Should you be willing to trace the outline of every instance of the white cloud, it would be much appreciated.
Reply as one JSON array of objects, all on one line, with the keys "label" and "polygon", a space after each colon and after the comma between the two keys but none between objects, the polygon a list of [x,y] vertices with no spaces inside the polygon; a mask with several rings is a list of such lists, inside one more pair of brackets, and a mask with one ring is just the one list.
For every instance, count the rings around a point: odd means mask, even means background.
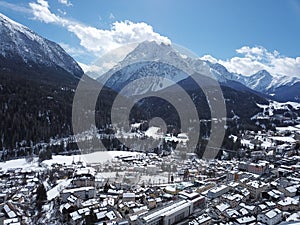
[{"label": "white cloud", "polygon": [[80,45],[89,51],[99,56],[114,49],[126,44],[148,40],[150,41],[154,40],[158,42],[163,42],[169,44],[171,43],[169,39],[155,32],[151,26],[143,22],[136,23],[129,21],[122,21],[113,23],[110,29],[101,29],[85,25],[78,22],[67,19],[57,15],[51,12],[48,2],[45,0],[37,0],[37,2],[33,2],[29,3],[29,5],[33,11],[34,19],[39,20],[46,23],[51,23],[59,25],[65,28],[76,35],[80,41]]},{"label": "white cloud", "polygon": [[7,8],[14,11],[24,13],[31,13],[31,10],[29,8],[19,5],[3,1],[0,1],[0,6],[3,7]]},{"label": "white cloud", "polygon": [[72,6],[72,3],[70,1],[66,0],[57,0],[60,1],[58,2],[67,6]]},{"label": "white cloud", "polygon": [[97,53],[101,55],[107,52],[126,44],[148,40],[153,40],[170,44],[170,40],[166,37],[164,37],[157,33],[153,31],[153,28],[149,25],[143,22],[139,23],[134,23],[130,21],[122,21],[120,22],[114,22],[109,30],[100,29],[93,27],[87,26],[80,24],[72,24],[68,25],[68,30],[74,33],[80,40],[80,44],[84,47],[89,51]]},{"label": "white cloud", "polygon": [[58,23],[63,24],[68,21],[64,21],[61,17],[54,15],[56,14],[51,13],[49,9],[49,5],[47,1],[43,0],[37,0],[37,3],[32,2],[28,4],[31,7],[33,15],[34,15],[34,19],[36,19],[46,23]]},{"label": "white cloud", "polygon": [[218,62],[223,65],[231,72],[238,73],[249,76],[263,69],[267,70],[269,72],[274,75],[284,75],[294,77],[300,77],[300,57],[293,58],[284,56],[277,51],[276,50],[272,52],[260,46],[256,47],[243,46],[242,48],[236,50],[236,52],[243,56],[236,56],[230,59],[225,60],[217,59],[209,55],[204,55],[201,59],[210,61],[214,63]]},{"label": "white cloud", "polygon": [[213,63],[218,63],[218,60],[212,56],[210,55],[205,55],[200,58],[202,60],[209,61]]}]

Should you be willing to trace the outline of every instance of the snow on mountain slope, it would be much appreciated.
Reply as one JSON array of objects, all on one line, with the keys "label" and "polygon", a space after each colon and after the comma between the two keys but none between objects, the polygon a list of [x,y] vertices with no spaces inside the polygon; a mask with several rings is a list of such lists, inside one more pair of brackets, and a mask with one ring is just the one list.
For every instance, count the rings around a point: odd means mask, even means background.
[{"label": "snow on mountain slope", "polygon": [[259,91],[263,91],[267,89],[272,81],[273,77],[265,70],[261,70],[255,74],[245,79],[246,81],[247,86],[255,90]]},{"label": "snow on mountain slope", "polygon": [[[98,77],[98,81],[118,91],[134,80],[150,75],[155,76],[152,83],[148,86],[142,83],[135,84],[132,91],[136,94],[141,93],[142,89],[145,91],[157,91],[170,86],[173,82],[166,82],[166,79],[170,79],[175,82],[186,79],[188,75],[196,73],[202,74],[217,79],[219,83],[237,90],[245,90],[248,88],[253,90],[270,96],[270,98],[280,101],[300,101],[300,94],[296,91],[300,83],[300,79],[294,76],[285,76],[271,75],[267,70],[262,70],[250,76],[229,72],[223,65],[202,60],[200,58],[192,57],[180,53],[174,46],[161,43],[145,41],[139,44],[123,58],[120,62],[116,64],[109,70],[103,74],[103,66],[99,66]],[[93,71],[93,77],[97,76],[97,71]],[[98,65],[93,65],[95,69]]]},{"label": "snow on mountain slope", "polygon": [[285,76],[271,75],[268,71],[264,70],[259,71],[251,76],[245,76],[241,74],[232,73],[227,70],[224,66],[216,63],[207,62],[212,70],[213,73],[217,79],[221,82],[226,83],[226,81],[230,80],[239,82],[249,88],[262,93],[267,94],[279,101],[299,101],[299,95],[297,89],[300,83],[300,78],[293,76]]},{"label": "snow on mountain slope", "polygon": [[[4,15],[0,13],[0,57],[6,59],[6,60],[20,58],[26,64],[30,67],[35,64],[44,66],[49,67],[59,67],[71,74],[79,77],[83,74],[82,70],[75,60],[64,51],[59,45],[40,36],[35,33],[28,28],[10,19]],[[1,65],[4,67],[6,65]]]},{"label": "snow on mountain slope", "polygon": [[119,91],[126,85],[137,79],[149,77],[149,83],[141,82],[133,83],[132,91],[131,92],[135,94],[142,94],[148,91],[157,91],[165,88],[187,78],[191,74],[196,72],[210,76],[212,76],[212,73],[207,63],[201,60],[188,57],[174,49],[171,45],[167,45],[163,43],[145,41],[141,43],[120,62],[115,66],[103,75],[99,74],[99,78],[97,80],[102,83],[106,83],[107,86]]}]

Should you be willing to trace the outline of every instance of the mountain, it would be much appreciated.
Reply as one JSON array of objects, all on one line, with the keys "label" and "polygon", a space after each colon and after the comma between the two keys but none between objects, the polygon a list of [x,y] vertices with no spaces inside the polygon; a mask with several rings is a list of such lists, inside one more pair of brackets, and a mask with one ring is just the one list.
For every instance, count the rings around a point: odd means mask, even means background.
[{"label": "mountain", "polygon": [[[224,66],[204,61],[198,58],[193,58],[183,54],[178,51],[171,46],[161,43],[145,41],[141,43],[122,60],[118,64],[98,78],[99,82],[103,83],[110,88],[133,99],[139,99],[145,95],[168,96],[174,99],[182,98],[178,94],[181,88],[189,95],[197,109],[201,119],[208,119],[211,117],[209,104],[213,104],[214,98],[210,99],[210,103],[205,95],[203,88],[209,90],[212,95],[221,88],[226,104],[227,118],[241,118],[245,124],[251,123],[250,118],[262,111],[256,104],[267,104],[266,96],[244,85],[246,79],[241,75],[230,73]],[[145,114],[143,119],[150,119],[154,117],[161,117],[165,119],[167,124],[178,125],[178,118],[173,106],[165,100],[154,97],[149,97],[139,101],[138,106],[143,109]],[[196,84],[194,78],[198,80]]]},{"label": "mountain", "polygon": [[[145,41],[141,43],[114,67],[99,77],[97,80],[102,83],[118,92],[122,90],[123,95],[124,94],[128,96],[133,95],[139,95],[150,91],[155,92],[166,88],[186,79],[192,74],[196,73],[214,79],[223,86],[229,87],[238,91],[247,91],[265,97],[265,94],[260,94],[258,90],[254,89],[254,85],[253,81],[242,75],[231,73],[223,66],[219,64],[214,64],[210,62],[202,60],[198,58],[193,58],[183,54],[172,46],[161,43]],[[255,81],[259,74],[252,79]]]},{"label": "mountain", "polygon": [[[218,63],[212,63],[207,61],[210,67],[214,70],[214,74],[218,76],[215,77],[221,77],[226,78],[227,82],[235,81],[240,83],[249,88],[255,91],[263,94],[269,98],[279,101],[285,102],[290,101],[300,102],[300,93],[298,92],[300,85],[300,78],[292,76],[283,76],[285,75],[279,76],[271,75],[268,71],[264,70],[259,71],[251,76],[246,76],[241,74],[233,73],[229,72],[224,66]],[[229,86],[234,88],[231,83]]]},{"label": "mountain", "polygon": [[[190,65],[197,68],[199,72],[203,72],[205,74],[209,72],[209,68],[204,61],[196,61],[181,54],[177,51],[173,49],[172,45],[167,45],[163,43],[158,43],[154,41],[145,41],[141,43],[120,62],[110,70],[103,74],[99,74],[98,81],[115,90],[119,91],[128,84],[135,80],[143,78],[140,82],[136,82],[131,92],[135,94],[141,94],[147,91],[157,91],[165,88],[188,77],[188,75],[194,72],[193,68]],[[145,84],[146,77],[152,79],[151,84]]]},{"label": "mountain", "polygon": [[[51,74],[57,78],[65,78],[71,80],[73,77],[80,78],[84,72],[82,70],[75,60],[64,51],[59,45],[40,36],[35,33],[28,28],[10,19],[4,15],[0,13],[0,39],[1,43],[0,48],[0,67],[2,71],[6,71],[17,72],[21,67],[24,68],[24,73],[27,70],[31,71],[40,69],[44,70],[48,69],[50,74],[45,74],[45,76],[51,76]],[[60,74],[60,77],[55,75]]]},{"label": "mountain", "polygon": [[[134,80],[150,76],[155,77],[151,86],[147,87],[141,82],[135,82],[131,92],[137,94],[141,93],[142,90],[146,91],[145,89],[153,91],[158,91],[172,85],[172,82],[169,82],[165,79],[169,79],[176,83],[187,78],[188,74],[199,73],[215,78],[223,85],[238,90],[251,90],[255,93],[268,98],[279,101],[300,101],[300,94],[296,91],[300,84],[300,79],[292,76],[285,76],[271,75],[267,70],[262,70],[250,76],[230,72],[222,65],[218,63],[212,63],[208,61],[204,61],[198,58],[192,58],[183,54],[172,46],[161,43],[145,41],[141,43],[135,48],[129,52],[127,56],[112,68],[103,74],[103,70],[99,70],[98,77],[98,82],[105,83],[109,87],[118,91]],[[93,76],[96,76],[97,71],[93,71]]]},{"label": "mountain", "polygon": [[[84,75],[82,70],[73,58],[66,53],[59,45],[40,36],[32,31],[28,28],[0,14],[0,123],[0,160],[29,155],[33,152],[38,155],[39,150],[32,147],[42,142],[49,143],[50,139],[58,139],[72,135],[72,108],[75,91],[80,80],[91,85],[85,92],[87,96],[95,90],[100,90],[99,83],[89,77]],[[109,112],[114,98],[118,93],[106,88],[101,91],[96,107],[96,121],[99,126],[104,126],[110,122]],[[64,150],[63,144],[60,149]],[[85,109],[82,106],[83,114]]]}]

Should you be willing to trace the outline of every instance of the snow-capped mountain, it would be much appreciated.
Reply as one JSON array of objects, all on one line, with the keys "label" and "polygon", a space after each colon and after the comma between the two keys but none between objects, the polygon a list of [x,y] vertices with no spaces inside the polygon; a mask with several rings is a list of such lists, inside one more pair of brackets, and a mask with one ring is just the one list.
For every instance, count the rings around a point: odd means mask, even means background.
[{"label": "snow-capped mountain", "polygon": [[243,83],[252,89],[262,92],[263,92],[268,89],[273,80],[273,78],[270,74],[270,73],[265,70],[262,70],[248,77],[244,77],[245,83]]},{"label": "snow-capped mountain", "polygon": [[[37,65],[45,67],[52,68],[62,69],[74,76],[79,77],[83,74],[82,70],[75,60],[64,51],[59,45],[40,36],[35,33],[28,28],[10,19],[4,15],[0,13],[0,59],[1,57],[0,65],[2,70],[11,70],[15,62],[22,63],[26,64],[29,68]],[[12,60],[12,67],[10,64],[9,60]]]},{"label": "snow-capped mountain", "polygon": [[169,79],[176,83],[187,78],[190,74],[198,73],[218,80],[221,85],[233,88],[239,90],[252,89],[253,91],[262,93],[264,96],[269,95],[270,98],[281,101],[300,101],[300,93],[297,92],[297,87],[300,86],[300,79],[296,77],[272,75],[267,70],[262,70],[250,76],[229,72],[223,65],[202,60],[198,58],[193,58],[182,54],[171,45],[167,45],[163,43],[145,41],[141,43],[122,60],[116,65],[104,74],[99,73],[98,82],[105,83],[109,87],[118,91],[134,80],[149,76],[155,77],[152,83],[147,85],[142,83],[135,83],[131,92],[136,95],[146,91],[158,91],[172,85],[172,82],[166,82],[166,79]]},{"label": "snow-capped mountain", "polygon": [[[119,91],[125,86],[135,80],[136,82],[132,84],[132,90],[127,92],[128,95],[130,91],[133,95],[145,93],[147,91],[157,91],[165,88],[185,79],[190,75],[196,72],[211,76],[210,68],[207,63],[201,60],[188,57],[175,50],[172,46],[161,43],[145,41],[141,43],[120,62],[107,72],[100,76],[97,80],[102,83],[104,83],[109,87]],[[148,79],[149,83],[145,83],[145,79]],[[141,79],[140,82],[136,80]]]},{"label": "snow-capped mountain", "polygon": [[269,97],[279,101],[293,101],[300,102],[300,95],[299,91],[300,83],[300,78],[292,76],[278,76],[271,75],[268,71],[264,70],[259,71],[251,76],[246,76],[239,74],[229,72],[223,65],[217,63],[213,64],[214,63],[207,62],[215,75],[218,74],[217,78],[220,77],[226,78],[227,82],[232,81],[236,81],[255,91],[268,95]]}]

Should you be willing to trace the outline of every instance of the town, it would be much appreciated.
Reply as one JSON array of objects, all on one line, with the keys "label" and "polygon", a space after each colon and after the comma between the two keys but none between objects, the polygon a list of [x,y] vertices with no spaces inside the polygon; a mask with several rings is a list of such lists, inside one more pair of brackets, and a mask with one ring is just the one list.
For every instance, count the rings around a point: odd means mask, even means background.
[{"label": "town", "polygon": [[277,127],[275,131],[247,131],[239,137],[232,135],[233,141],[240,142],[241,147],[237,152],[238,157],[234,157],[228,160],[226,156],[232,153],[223,151],[221,159],[209,160],[199,159],[195,153],[184,151],[189,136],[180,133],[177,137],[165,136],[166,140],[176,139],[181,147],[170,154],[164,156],[152,153],[117,151],[111,152],[110,157],[106,157],[110,152],[91,153],[95,161],[85,160],[84,155],[64,156],[59,156],[38,163],[35,159],[23,159],[27,166],[20,166],[21,159],[8,161],[0,164],[1,169],[0,194],[0,224],[8,225],[29,224],[70,224],[74,225],[89,224],[131,224],[135,225],[149,224],[153,225],[186,224],[194,225],[207,224],[287,224],[294,221],[300,221],[299,207],[300,185],[300,151],[299,139],[300,127],[296,125],[282,127]]}]

